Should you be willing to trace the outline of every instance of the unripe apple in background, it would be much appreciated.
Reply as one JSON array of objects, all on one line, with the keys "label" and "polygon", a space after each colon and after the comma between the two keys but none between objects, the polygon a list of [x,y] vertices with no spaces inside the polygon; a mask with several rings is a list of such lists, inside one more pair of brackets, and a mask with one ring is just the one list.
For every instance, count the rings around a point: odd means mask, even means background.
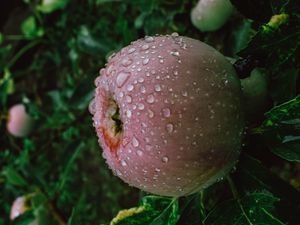
[{"label": "unripe apple in background", "polygon": [[19,216],[23,214],[27,211],[31,209],[30,202],[30,197],[28,196],[23,196],[16,198],[12,205],[10,213],[10,219],[13,220],[17,218]]},{"label": "unripe apple in background", "polygon": [[247,117],[251,120],[251,119],[255,119],[258,116],[263,114],[266,110],[268,106],[267,101],[268,103],[268,79],[267,75],[263,69],[255,68],[256,69],[252,70],[250,76],[241,80],[241,84],[244,97],[245,101],[245,112],[247,113]]},{"label": "unripe apple in background", "polygon": [[129,184],[145,191],[164,196],[179,196],[188,195],[199,191],[217,181],[229,172],[235,164],[239,154],[244,124],[241,102],[241,90],[240,83],[231,64],[218,51],[204,43],[190,38],[174,34],[163,36],[147,37],[134,42],[120,51],[109,59],[106,67],[100,70],[100,75],[95,82],[97,86],[94,99],[90,105],[90,110],[93,115],[94,124],[104,156],[108,164],[115,174]]},{"label": "unripe apple in background", "polygon": [[32,128],[33,123],[33,119],[30,116],[26,111],[25,106],[22,104],[16,104],[9,109],[7,125],[7,128],[8,132],[14,136],[18,137],[22,137],[27,136],[30,132]]},{"label": "unripe apple in background", "polygon": [[194,26],[198,28],[200,31],[205,32],[215,31],[222,27],[227,21],[233,12],[234,8],[230,1],[231,0],[199,0],[199,1],[196,6],[192,9],[191,14],[191,20]]}]

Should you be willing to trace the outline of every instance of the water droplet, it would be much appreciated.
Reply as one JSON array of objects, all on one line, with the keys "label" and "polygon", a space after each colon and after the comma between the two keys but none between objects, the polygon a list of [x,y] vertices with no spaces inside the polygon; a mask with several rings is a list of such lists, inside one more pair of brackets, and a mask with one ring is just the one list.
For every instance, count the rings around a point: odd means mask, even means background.
[{"label": "water droplet", "polygon": [[166,129],[168,133],[172,133],[174,128],[173,124],[170,123],[166,125]]},{"label": "water droplet", "polygon": [[138,151],[136,152],[138,156],[142,156],[143,155],[143,151],[139,149],[140,150],[136,150]]},{"label": "water droplet", "polygon": [[146,101],[151,104],[152,103],[153,103],[155,99],[153,95],[151,93],[149,96],[148,94]]},{"label": "water droplet", "polygon": [[129,119],[130,118],[132,114],[133,113],[129,110],[126,111],[126,115]]},{"label": "water droplet", "polygon": [[153,118],[154,116],[154,112],[152,110],[148,110],[148,114],[150,118]]},{"label": "water droplet", "polygon": [[141,86],[140,89],[141,93],[145,93],[146,91],[146,90],[145,86]]},{"label": "water droplet", "polygon": [[182,96],[187,97],[188,96],[188,92],[187,91],[183,91],[181,92]]},{"label": "water droplet", "polygon": [[145,58],[147,59],[144,59],[142,63],[144,64],[142,65],[147,65],[149,62],[149,58]]},{"label": "water droplet", "polygon": [[139,77],[138,80],[139,83],[143,83],[144,82],[144,78],[143,77]]},{"label": "water droplet", "polygon": [[123,167],[127,166],[127,164],[125,160],[121,160],[121,164]]},{"label": "water droplet", "polygon": [[134,48],[130,48],[128,51],[129,55],[130,54],[136,51],[136,49]]},{"label": "water droplet", "polygon": [[145,38],[145,42],[150,43],[154,41],[154,38],[150,36],[146,36]]},{"label": "water droplet", "polygon": [[90,103],[88,108],[90,113],[93,114],[97,113],[96,112],[96,110],[95,107],[96,109],[95,103],[95,99],[93,99]]},{"label": "water droplet", "polygon": [[173,37],[178,37],[180,35],[176,32],[174,32],[170,35]]},{"label": "water droplet", "polygon": [[117,76],[116,81],[117,87],[119,87],[119,88],[123,86],[128,79],[131,74],[132,73],[126,72],[122,72],[124,71],[120,72]]},{"label": "water droplet", "polygon": [[100,75],[104,75],[105,73],[105,68],[101,68],[103,69],[100,69],[99,73]]},{"label": "water droplet", "polygon": [[170,159],[166,156],[165,156],[163,157],[162,158],[162,162],[167,163],[169,160]]},{"label": "water droplet", "polygon": [[156,92],[157,90],[157,92],[161,91],[161,86],[158,84],[156,84],[154,88]]},{"label": "water droplet", "polygon": [[102,77],[101,79],[101,76],[99,76],[95,79],[94,83],[97,88],[99,85],[100,85]]},{"label": "water droplet", "polygon": [[132,91],[134,88],[135,87],[131,84],[130,83],[127,87],[127,88],[128,91]]},{"label": "water droplet", "polygon": [[107,67],[106,72],[107,77],[108,76],[112,74],[114,70],[115,71],[114,69],[113,71],[114,66],[115,65],[111,64]]},{"label": "water droplet", "polygon": [[176,69],[173,73],[174,76],[177,76],[178,75],[178,71]]},{"label": "water droplet", "polygon": [[172,56],[179,57],[180,55],[178,51],[178,50],[175,49],[170,52],[170,53]]},{"label": "water droplet", "polygon": [[138,147],[139,146],[139,142],[136,137],[133,137],[132,140],[132,144],[134,147]]},{"label": "water droplet", "polygon": [[165,60],[161,59],[159,61],[161,64],[165,62],[163,61]]},{"label": "water droplet", "polygon": [[168,108],[163,108],[162,111],[164,117],[170,117],[171,113],[170,109]]},{"label": "water droplet", "polygon": [[138,109],[141,110],[145,109],[144,108],[144,104],[140,103],[138,105]]},{"label": "water droplet", "polygon": [[126,58],[123,59],[121,63],[124,67],[127,67],[132,64],[133,60],[132,62],[132,59],[126,57]]},{"label": "water droplet", "polygon": [[132,97],[128,95],[124,98],[126,98],[126,102],[131,103],[132,101]]},{"label": "water droplet", "polygon": [[149,45],[148,44],[144,44],[141,49],[144,50],[145,50],[149,49]]}]

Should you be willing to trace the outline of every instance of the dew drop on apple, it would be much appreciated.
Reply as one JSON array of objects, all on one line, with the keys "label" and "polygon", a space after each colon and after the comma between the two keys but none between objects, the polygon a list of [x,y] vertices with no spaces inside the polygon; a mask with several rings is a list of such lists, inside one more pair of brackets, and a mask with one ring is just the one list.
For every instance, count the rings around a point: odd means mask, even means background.
[{"label": "dew drop on apple", "polygon": [[152,118],[154,117],[154,112],[153,111],[149,109],[148,112],[149,117]]},{"label": "dew drop on apple", "polygon": [[176,69],[173,73],[174,76],[178,76],[178,71]]},{"label": "dew drop on apple", "polygon": [[135,137],[133,137],[132,140],[132,144],[134,147],[138,147],[139,146],[139,142],[137,138]]},{"label": "dew drop on apple", "polygon": [[128,51],[129,55],[130,54],[136,51],[136,49],[134,48],[130,48]]},{"label": "dew drop on apple", "polygon": [[129,119],[130,118],[132,114],[133,113],[129,110],[126,111],[126,115]]},{"label": "dew drop on apple", "polygon": [[171,113],[170,109],[168,108],[163,108],[162,111],[164,117],[170,117]]},{"label": "dew drop on apple", "polygon": [[151,93],[149,96],[148,94],[146,101],[151,104],[152,103],[154,103],[155,99],[153,95]]},{"label": "dew drop on apple", "polygon": [[162,162],[165,163],[166,163],[170,160],[169,159],[167,156],[163,156],[162,158]]},{"label": "dew drop on apple", "polygon": [[150,59],[148,58],[147,58],[142,61],[143,65],[147,65],[149,63]]},{"label": "dew drop on apple", "polygon": [[125,160],[121,160],[121,164],[123,167],[127,166],[127,164]]},{"label": "dew drop on apple", "polygon": [[149,45],[147,44],[145,44],[140,48],[144,51],[148,49],[149,49]]},{"label": "dew drop on apple", "polygon": [[144,108],[144,104],[140,103],[139,103],[137,107],[138,107],[139,110],[143,110]]},{"label": "dew drop on apple", "polygon": [[177,57],[181,56],[180,55],[177,49],[175,49],[171,51],[170,54],[171,55]]},{"label": "dew drop on apple", "polygon": [[143,151],[139,149],[138,151],[137,149],[137,154],[138,156],[142,156],[143,155]]},{"label": "dew drop on apple", "polygon": [[150,36],[146,37],[145,38],[145,42],[149,43],[154,42],[154,38]]},{"label": "dew drop on apple", "polygon": [[154,88],[156,90],[154,91],[160,92],[161,90],[161,86],[158,84],[156,84]]},{"label": "dew drop on apple", "polygon": [[168,133],[172,133],[174,128],[173,124],[169,123],[166,125],[166,129]]},{"label": "dew drop on apple", "polygon": [[128,94],[125,98],[127,103],[131,103],[132,101],[132,97],[129,95]]},{"label": "dew drop on apple", "polygon": [[143,83],[144,82],[144,78],[143,77],[139,77],[138,80],[139,83]]},{"label": "dew drop on apple", "polygon": [[94,98],[90,103],[88,108],[90,113],[93,115],[94,115],[96,111],[95,100]]},{"label": "dew drop on apple", "polygon": [[182,96],[187,97],[188,96],[188,92],[184,90],[184,91],[181,92]]},{"label": "dew drop on apple", "polygon": [[123,86],[126,82],[130,76],[132,74],[129,72],[125,72],[124,71],[120,72],[117,76],[116,81],[117,87],[119,87],[119,88]]},{"label": "dew drop on apple", "polygon": [[134,88],[135,87],[131,84],[130,83],[127,87],[127,88],[128,91],[132,91]]},{"label": "dew drop on apple", "polygon": [[127,67],[131,65],[133,61],[132,60],[132,59],[126,57],[126,58],[123,59],[121,63],[124,67]]},{"label": "dew drop on apple", "polygon": [[179,34],[176,32],[174,32],[170,35],[173,37],[179,37]]},{"label": "dew drop on apple", "polygon": [[146,90],[145,86],[141,86],[140,88],[140,92],[143,93],[147,92],[146,91]]}]

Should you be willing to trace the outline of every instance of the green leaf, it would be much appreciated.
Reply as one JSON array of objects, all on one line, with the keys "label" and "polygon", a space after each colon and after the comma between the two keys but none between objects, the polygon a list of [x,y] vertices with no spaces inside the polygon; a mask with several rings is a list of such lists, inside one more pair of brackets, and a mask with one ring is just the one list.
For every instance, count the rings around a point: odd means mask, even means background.
[{"label": "green leaf", "polygon": [[4,39],[4,35],[0,32],[0,46],[2,44]]},{"label": "green leaf", "polygon": [[22,32],[26,38],[31,39],[38,37],[39,37],[43,36],[44,32],[44,30],[40,27],[37,24],[36,20],[33,16],[30,16],[21,24],[21,28]]},{"label": "green leaf", "polygon": [[74,86],[74,91],[69,101],[71,106],[78,109],[87,109],[87,107],[89,104],[89,103],[93,97],[94,93],[94,84],[95,76],[89,75],[80,80],[79,80],[76,86],[75,88]]},{"label": "green leaf", "polygon": [[43,13],[51,13],[55,11],[60,9],[64,9],[68,3],[70,1],[68,0],[42,0],[41,4],[37,6],[37,10],[41,11]]},{"label": "green leaf", "polygon": [[204,220],[206,216],[205,214],[205,210],[202,197],[203,197],[203,192],[195,194],[194,195],[183,198],[180,199],[180,218],[178,222],[178,224],[183,225],[203,225],[202,221]]},{"label": "green leaf", "polygon": [[178,201],[175,197],[174,199],[170,198],[155,196],[145,196],[141,201],[141,206],[125,210],[121,210],[115,218],[111,221],[111,225],[175,225],[178,219]]},{"label": "green leaf", "polygon": [[235,174],[235,178],[236,182],[235,183],[239,184],[239,188],[247,192],[252,192],[256,190],[266,190],[272,193],[282,199],[289,202],[295,206],[300,206],[300,192],[279,178],[274,174],[271,173],[268,169],[263,166],[261,162],[254,158],[248,155],[244,154],[241,157],[237,167],[237,171]]},{"label": "green leaf", "polygon": [[28,185],[28,183],[26,181],[14,168],[10,167],[6,167],[2,172],[2,173],[6,178],[8,183],[15,186],[24,186],[24,187]]},{"label": "green leaf", "polygon": [[271,19],[269,23],[261,27],[257,34],[252,38],[247,47],[237,54],[243,57],[250,55],[254,56],[260,60],[266,62],[266,67],[275,74],[281,71],[279,70],[283,65],[290,64],[297,65],[297,56],[296,51],[300,43],[300,20],[293,16],[290,16],[286,14],[282,14],[276,16]]},{"label": "green leaf", "polygon": [[204,224],[207,225],[248,225],[259,225],[263,224],[274,225],[285,225],[278,219],[272,215],[275,203],[280,200],[274,196],[270,193],[265,191],[266,192],[257,192],[247,193],[245,196],[238,200],[236,199],[225,202],[216,207],[208,216],[205,220]]},{"label": "green leaf", "polygon": [[298,12],[299,6],[294,0],[270,0],[266,1],[262,0],[230,0],[233,5],[245,16],[251,19],[256,20],[262,22],[267,22],[270,18],[273,15],[285,12],[288,13],[294,12]]},{"label": "green leaf", "polygon": [[[299,140],[297,141],[293,141],[285,143],[282,143],[282,144],[278,146],[274,146],[272,149],[272,152],[282,158],[289,161],[294,162],[300,162],[300,142]],[[296,138],[300,139],[300,135]]]},{"label": "green leaf", "polygon": [[275,107],[265,114],[266,118],[262,124],[257,130],[262,133],[266,141],[272,152],[286,160],[297,162],[300,162],[300,144],[299,146],[300,134],[298,130],[300,124],[300,96],[299,96],[287,102]]}]

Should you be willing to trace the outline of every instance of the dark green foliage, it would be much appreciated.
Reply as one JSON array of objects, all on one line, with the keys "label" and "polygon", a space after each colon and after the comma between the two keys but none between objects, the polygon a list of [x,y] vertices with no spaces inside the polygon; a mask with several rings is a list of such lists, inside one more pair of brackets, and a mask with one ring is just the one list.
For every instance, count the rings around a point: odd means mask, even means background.
[{"label": "dark green foliage", "polygon": [[[282,224],[299,225],[300,217],[300,131],[299,63],[300,35],[300,3],[296,0],[246,0],[230,0],[242,15],[236,15],[220,30],[214,33],[204,34],[195,29],[190,22],[190,10],[198,1],[144,0],[123,1],[107,0],[67,0],[39,1],[25,0],[23,1],[10,1],[0,9],[0,200],[0,225],[17,224],[27,225],[35,219],[39,225],[73,225],[108,224],[123,208],[129,208],[133,213],[115,223],[125,225],[231,225],[235,224],[264,225]],[[168,34],[174,32],[201,40],[212,45],[228,56],[233,57],[252,58],[267,71],[270,81],[269,90],[270,104],[269,111],[255,121],[249,123],[239,163],[230,177],[195,195],[179,198],[168,198],[149,195],[141,196],[138,190],[130,187],[112,175],[101,156],[101,152],[88,110],[88,105],[94,93],[94,80],[110,55],[133,41],[146,35]],[[26,105],[26,109],[35,121],[34,128],[30,135],[24,138],[15,138],[6,131],[7,112],[10,106],[21,102]],[[9,220],[11,206],[16,197],[31,195],[30,209],[13,222]],[[289,179],[282,180],[275,174],[271,172],[274,168],[288,174]],[[273,15],[282,16],[277,20],[271,19]],[[290,170],[286,171],[282,165],[289,165]],[[113,119],[120,122],[117,112]]]}]

